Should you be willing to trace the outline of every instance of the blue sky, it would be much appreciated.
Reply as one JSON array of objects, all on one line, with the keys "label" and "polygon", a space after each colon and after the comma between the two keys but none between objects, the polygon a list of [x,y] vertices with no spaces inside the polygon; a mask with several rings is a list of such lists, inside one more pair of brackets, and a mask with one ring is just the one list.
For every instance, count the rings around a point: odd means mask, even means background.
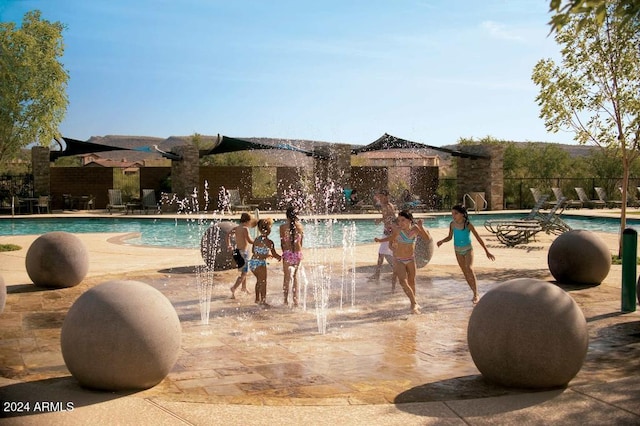
[{"label": "blue sky", "polygon": [[70,104],[60,132],[65,136],[82,140],[107,134],[167,137],[195,134],[300,139],[359,144],[368,144],[384,133],[436,146],[455,143],[461,138],[493,137],[504,140],[572,143],[572,133],[547,134],[536,103],[537,87],[531,82],[531,72],[538,59],[557,57],[559,50],[549,32],[548,0],[323,0],[317,1],[293,0],[0,0],[0,20],[21,22],[24,12],[38,8],[45,19],[65,23],[65,54],[62,61],[70,74],[68,93]]}]

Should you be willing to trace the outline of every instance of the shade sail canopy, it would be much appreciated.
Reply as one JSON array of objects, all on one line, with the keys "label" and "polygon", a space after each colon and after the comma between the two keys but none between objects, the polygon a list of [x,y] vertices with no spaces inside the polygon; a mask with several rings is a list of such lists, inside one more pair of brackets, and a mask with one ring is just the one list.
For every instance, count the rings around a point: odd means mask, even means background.
[{"label": "shade sail canopy", "polygon": [[118,147],[77,140],[71,138],[63,137],[65,147],[63,147],[60,141],[56,138],[56,141],[62,150],[56,151],[50,151],[50,161],[54,161],[61,157],[85,154],[108,151],[123,150],[130,150],[127,148]]},{"label": "shade sail canopy", "polygon": [[383,150],[394,149],[429,149],[447,153],[453,156],[467,158],[490,158],[485,155],[475,154],[428,145],[399,138],[386,133],[370,144],[358,148],[352,149],[351,153],[356,155],[360,153]]},{"label": "shade sail canopy", "polygon": [[[60,157],[119,150],[138,151],[142,152],[159,153],[164,157],[173,160],[181,160],[180,155],[170,151],[168,152],[159,148],[158,145],[143,146],[128,148],[114,146],[82,141],[64,137],[63,139],[65,146],[57,139],[56,140],[60,146],[60,151],[50,151],[50,160],[54,161]],[[249,150],[259,150],[274,149],[287,150],[302,153],[308,156],[323,156],[318,153],[299,148],[287,143],[281,142],[273,144],[267,144],[236,138],[218,135],[212,147],[199,150],[199,158],[210,155]]]},{"label": "shade sail canopy", "polygon": [[223,136],[218,136],[218,139],[213,147],[205,150],[200,150],[200,157],[209,155],[225,153],[248,150],[259,150],[272,149],[291,150],[291,151],[303,153],[308,156],[314,156],[313,152],[301,149],[285,143],[280,143],[272,145],[255,142],[242,139]]}]

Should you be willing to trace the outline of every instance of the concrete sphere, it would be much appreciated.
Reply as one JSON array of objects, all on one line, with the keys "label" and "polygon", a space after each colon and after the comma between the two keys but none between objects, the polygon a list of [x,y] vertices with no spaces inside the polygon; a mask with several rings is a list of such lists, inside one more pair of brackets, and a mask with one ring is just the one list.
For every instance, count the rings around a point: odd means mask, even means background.
[{"label": "concrete sphere", "polygon": [[418,237],[416,242],[415,253],[415,260],[417,268],[421,268],[427,265],[430,261],[433,255],[435,246],[434,239],[432,238],[426,241],[422,238]]},{"label": "concrete sphere", "polygon": [[477,368],[487,380],[509,387],[534,388],[548,388],[566,385],[579,371],[585,359],[588,347],[588,332],[585,317],[575,301],[562,289],[545,281],[527,278],[521,278],[504,282],[486,293],[475,307],[469,321],[467,338],[471,356]]},{"label": "concrete sphere", "polygon": [[206,231],[201,240],[200,248],[202,257],[208,267],[217,270],[226,270],[236,268],[237,266],[234,260],[232,251],[227,250],[226,237],[238,225],[236,223],[225,221],[223,222],[213,223]]},{"label": "concrete sphere", "polygon": [[0,274],[0,315],[4,310],[6,302],[6,297],[7,293],[6,290],[6,286],[3,278]]},{"label": "concrete sphere", "polygon": [[72,305],[63,323],[61,331],[61,349],[66,366],[74,377],[85,387],[113,391],[151,388],[162,381],[171,370],[178,358],[181,340],[181,328],[178,316],[170,301],[160,292],[149,285],[137,281],[115,280],[103,283],[83,293]]},{"label": "concrete sphere", "polygon": [[44,234],[37,238],[28,249],[25,260],[27,273],[35,286],[61,288],[72,287],[80,283],[88,273],[89,263],[88,251],[82,241],[75,235],[65,232],[56,231]]},{"label": "concrete sphere", "polygon": [[611,254],[609,249],[602,239],[592,232],[584,230],[573,230],[564,233],[557,237],[550,246],[548,253],[548,264],[550,272],[559,283],[585,284],[598,285],[605,279],[611,269]]}]

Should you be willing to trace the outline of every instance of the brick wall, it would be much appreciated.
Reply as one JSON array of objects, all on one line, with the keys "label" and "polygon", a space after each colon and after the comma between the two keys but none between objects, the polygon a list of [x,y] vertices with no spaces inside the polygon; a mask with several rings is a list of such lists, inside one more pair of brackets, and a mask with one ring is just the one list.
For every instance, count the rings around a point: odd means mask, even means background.
[{"label": "brick wall", "polygon": [[[147,189],[154,189],[156,193],[156,197],[158,198],[164,182],[167,178],[171,176],[171,167],[142,167],[140,170],[140,190]],[[169,189],[163,189],[168,193]]]},{"label": "brick wall", "polygon": [[373,204],[373,196],[378,189],[388,189],[388,170],[384,167],[359,167],[351,167],[351,175],[348,183],[350,188],[358,190],[359,198],[366,204]]},{"label": "brick wall", "polygon": [[409,187],[410,192],[420,198],[427,207],[429,209],[436,209],[438,205],[437,189],[439,184],[439,167],[422,166],[420,167],[411,167],[411,181]]},{"label": "brick wall", "polygon": [[50,174],[51,180],[50,182],[52,209],[63,209],[64,205],[63,194],[70,194],[74,196],[94,195],[95,199],[95,208],[102,209],[106,208],[108,201],[108,189],[113,188],[113,168],[87,167],[50,167]]},{"label": "brick wall", "polygon": [[217,210],[219,201],[219,193],[222,187],[228,190],[233,189],[239,189],[241,199],[245,199],[247,203],[252,203],[252,168],[239,166],[209,166],[205,167],[200,167],[200,176],[199,193],[201,206],[204,206],[205,180],[208,184],[209,210]]}]

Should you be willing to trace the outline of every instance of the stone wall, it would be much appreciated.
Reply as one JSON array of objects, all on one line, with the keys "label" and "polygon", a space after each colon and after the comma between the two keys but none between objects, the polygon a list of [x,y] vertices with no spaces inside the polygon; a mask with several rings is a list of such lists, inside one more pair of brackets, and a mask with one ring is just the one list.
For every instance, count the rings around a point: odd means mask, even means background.
[{"label": "stone wall", "polygon": [[[457,198],[456,203],[462,203],[465,194],[470,194],[474,192],[483,192],[488,205],[487,210],[499,210],[503,209],[503,205],[504,183],[503,179],[504,147],[491,144],[479,144],[461,147],[461,151],[471,154],[486,156],[486,158],[469,157],[465,158],[461,157],[457,157]],[[468,208],[474,208],[467,200],[466,204]]]},{"label": "stone wall", "polygon": [[181,159],[172,161],[171,179],[172,192],[176,194],[181,200],[192,195],[194,191],[200,187],[199,170],[199,153],[198,148],[194,145],[182,145],[173,148],[174,153],[182,157]]},{"label": "stone wall", "polygon": [[43,195],[50,195],[51,191],[50,186],[50,151],[48,147],[34,146],[31,151],[33,176],[34,182],[34,196]]}]

